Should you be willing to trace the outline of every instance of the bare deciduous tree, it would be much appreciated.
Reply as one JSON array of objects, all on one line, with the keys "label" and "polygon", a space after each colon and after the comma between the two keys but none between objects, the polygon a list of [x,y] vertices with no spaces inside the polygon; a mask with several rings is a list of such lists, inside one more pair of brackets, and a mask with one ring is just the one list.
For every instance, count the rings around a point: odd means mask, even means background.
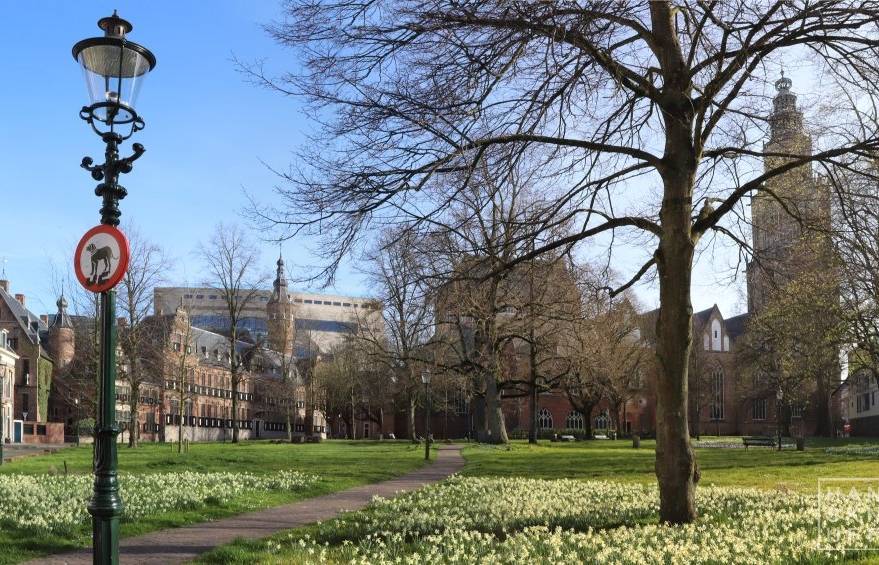
[{"label": "bare deciduous tree", "polygon": [[228,225],[220,223],[216,227],[208,244],[199,243],[197,253],[205,266],[206,279],[204,283],[217,291],[222,301],[226,318],[225,327],[221,332],[228,341],[230,354],[230,370],[232,393],[232,414],[233,426],[232,443],[239,443],[239,395],[241,387],[246,377],[246,373],[243,369],[245,358],[239,352],[237,348],[243,333],[241,322],[245,316],[246,309],[253,306],[257,294],[269,278],[267,273],[263,272],[259,264],[260,253],[258,247],[248,239],[243,230],[238,225]]},{"label": "bare deciduous tree", "polygon": [[879,169],[874,155],[868,155],[860,162],[846,168],[839,167],[828,170],[827,179],[835,195],[833,240],[841,269],[840,280],[840,292],[844,310],[848,314],[850,332],[849,349],[855,348],[863,353],[853,355],[849,373],[854,374],[861,365],[879,373],[879,239],[876,235],[879,231]]},{"label": "bare deciduous tree", "polygon": [[131,388],[130,400],[129,447],[137,447],[139,431],[138,410],[141,388],[150,384],[161,388],[161,374],[152,373],[143,366],[143,357],[149,353],[144,349],[149,347],[149,336],[145,334],[142,321],[153,312],[153,289],[165,281],[165,275],[170,266],[170,261],[161,247],[148,241],[136,226],[126,225],[125,230],[130,248],[130,260],[128,268],[119,286],[119,310],[125,320],[125,329],[119,333],[119,344],[127,360],[128,369],[125,374]]},{"label": "bare deciduous tree", "polygon": [[[669,2],[621,3],[614,0],[517,2],[303,2],[288,0],[285,20],[267,28],[279,43],[295,49],[302,65],[275,82],[260,66],[244,66],[255,80],[282,93],[305,96],[322,126],[296,159],[303,165],[283,174],[290,183],[279,188],[280,206],[254,204],[253,215],[284,237],[310,232],[324,239],[328,262],[323,278],[331,280],[339,261],[378,225],[406,221],[418,225],[453,225],[453,204],[471,190],[472,172],[487,168],[494,179],[503,179],[510,167],[527,161],[546,198],[534,208],[516,239],[535,243],[515,261],[523,261],[596,237],[610,249],[630,237],[638,240],[645,261],[632,273],[631,282],[655,270],[659,289],[656,471],[660,490],[660,520],[674,524],[696,519],[694,496],[699,475],[688,432],[687,382],[692,333],[690,292],[693,262],[700,239],[720,232],[736,237],[722,221],[731,211],[744,216],[743,199],[761,190],[772,177],[879,146],[874,105],[859,102],[872,99],[879,74],[878,5],[856,1],[676,3]],[[784,159],[764,160],[771,85],[784,59],[815,62],[814,73],[825,77],[821,90],[847,106],[821,127],[822,141],[814,153],[781,155]],[[575,226],[577,231],[543,238],[547,229],[563,221]]]},{"label": "bare deciduous tree", "polygon": [[649,373],[649,363],[652,352],[647,341],[641,333],[641,321],[636,299],[628,293],[613,299],[608,295],[608,276],[590,268],[579,268],[578,281],[582,295],[579,316],[573,327],[571,347],[567,351],[570,366],[565,382],[566,393],[574,406],[589,423],[587,433],[591,433],[591,412],[602,400],[609,405],[611,418],[615,428],[621,433],[624,429],[625,416],[623,412],[626,404],[637,392],[642,391],[644,375]]},{"label": "bare deciduous tree", "polygon": [[[396,392],[401,396],[406,407],[407,431],[409,439],[416,440],[415,413],[418,399],[423,387],[421,383],[420,374],[425,362],[429,361],[428,345],[433,331],[433,305],[423,256],[418,253],[417,234],[402,227],[396,230],[386,230],[377,240],[375,249],[366,254],[361,268],[368,278],[384,318],[383,333],[376,336],[375,327],[368,319],[359,320],[360,338],[370,344],[366,351],[380,352],[387,373],[393,373],[396,383]],[[368,316],[372,310],[368,309],[360,315]]]}]

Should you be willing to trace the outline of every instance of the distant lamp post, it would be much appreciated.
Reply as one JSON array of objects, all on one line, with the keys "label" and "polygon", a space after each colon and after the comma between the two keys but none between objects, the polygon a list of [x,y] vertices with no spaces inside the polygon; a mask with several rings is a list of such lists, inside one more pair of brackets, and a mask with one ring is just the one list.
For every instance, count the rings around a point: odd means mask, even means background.
[{"label": "distant lamp post", "polygon": [[431,381],[432,375],[430,371],[423,371],[421,374],[421,378],[425,388],[425,460],[429,460],[430,440],[430,405],[429,386]]},{"label": "distant lamp post", "polygon": [[[100,356],[98,371],[98,407],[94,431],[94,494],[87,508],[93,519],[93,564],[117,564],[119,560],[119,519],[124,509],[118,487],[117,439],[120,431],[115,421],[116,333],[115,303],[116,293],[112,289],[124,275],[128,260],[128,243],[116,228],[119,224],[119,201],[127,195],[127,190],[118,183],[119,175],[132,171],[132,163],[144,153],[142,144],[133,143],[133,155],[119,158],[119,144],[144,127],[144,122],[135,111],[136,98],[145,77],[155,67],[156,58],[147,48],[127,40],[126,34],[132,30],[132,24],[114,14],[99,20],[98,25],[105,35],[79,41],[73,46],[72,54],[83,70],[91,105],[81,107],[80,116],[105,143],[105,163],[96,166],[90,157],[83,158],[81,165],[98,183],[94,193],[102,198],[101,225],[89,231],[81,241],[75,257],[78,278],[86,289],[101,295]],[[109,258],[105,258],[101,269],[96,268],[95,258],[103,249],[102,245],[110,248]]]},{"label": "distant lamp post", "polygon": [[80,419],[81,421],[80,413],[81,415],[80,408],[80,403],[79,398],[75,398],[74,400],[76,407],[76,420],[74,424],[76,429],[76,446],[80,448]]},{"label": "distant lamp post", "polygon": [[780,386],[776,392],[777,405],[776,403],[777,421],[777,435],[778,445],[777,447],[778,451],[781,451],[781,426],[782,424],[781,407],[783,396],[783,392]]}]

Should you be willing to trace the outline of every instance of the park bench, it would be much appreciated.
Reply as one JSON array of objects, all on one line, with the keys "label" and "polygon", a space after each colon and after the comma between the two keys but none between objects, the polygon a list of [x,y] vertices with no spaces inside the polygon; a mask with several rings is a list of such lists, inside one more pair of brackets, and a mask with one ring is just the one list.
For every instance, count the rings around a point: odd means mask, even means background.
[{"label": "park bench", "polygon": [[775,447],[776,443],[775,438],[767,436],[749,436],[745,437],[742,437],[742,442],[747,449],[750,446],[756,446]]}]

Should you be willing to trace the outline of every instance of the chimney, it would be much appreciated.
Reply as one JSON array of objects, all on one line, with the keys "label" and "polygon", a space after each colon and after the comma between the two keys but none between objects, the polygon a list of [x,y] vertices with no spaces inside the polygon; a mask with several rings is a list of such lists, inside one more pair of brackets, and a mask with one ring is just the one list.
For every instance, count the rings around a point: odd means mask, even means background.
[{"label": "chimney", "polygon": [[7,294],[9,291],[9,281],[4,279],[0,281],[0,288],[2,288]]},{"label": "chimney", "polygon": [[26,303],[25,296],[24,294],[15,294],[15,299],[20,302],[20,303],[24,308]]},{"label": "chimney", "polygon": [[49,323],[49,316],[46,314],[42,314],[40,315],[40,319],[44,324],[48,325]]}]

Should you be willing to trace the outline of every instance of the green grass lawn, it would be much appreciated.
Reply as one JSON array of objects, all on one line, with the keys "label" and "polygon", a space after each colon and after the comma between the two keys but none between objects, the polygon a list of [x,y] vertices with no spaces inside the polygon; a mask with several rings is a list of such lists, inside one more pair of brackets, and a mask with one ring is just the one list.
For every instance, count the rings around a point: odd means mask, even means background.
[{"label": "green grass lawn", "polygon": [[[122,537],[219,518],[339,491],[355,486],[385,480],[424,466],[423,448],[406,442],[333,440],[317,444],[278,444],[256,441],[238,443],[191,443],[188,453],[178,454],[176,445],[145,443],[133,450],[120,445],[118,453],[120,484],[124,484],[126,475],[191,471],[198,473],[225,472],[248,472],[259,475],[269,475],[284,470],[297,470],[321,478],[305,492],[289,492],[252,494],[221,504],[151,516],[133,523],[125,521],[120,528]],[[15,563],[39,556],[91,545],[91,528],[89,524],[66,536],[50,537],[0,528],[0,565]],[[68,448],[52,453],[21,458],[0,465],[0,475],[44,475],[51,472],[85,475],[92,475],[92,449],[90,445]]]},{"label": "green grass lawn", "polygon": [[[630,440],[602,441],[555,443],[543,442],[537,445],[514,441],[507,447],[474,446],[464,452],[467,463],[461,475],[478,477],[525,477],[549,479],[571,478],[618,481],[627,483],[654,484],[655,440],[642,440],[640,449],[633,449]],[[789,446],[781,451],[762,447],[743,449],[715,448],[696,448],[696,454],[701,474],[700,484],[709,485],[781,489],[811,492],[816,491],[819,478],[844,477],[879,477],[879,458],[872,456],[844,455],[828,455],[823,449],[833,446],[877,443],[875,439],[849,439],[838,440],[807,439],[805,451],[799,452]],[[740,438],[729,438],[730,443],[741,443]]]},{"label": "green grass lawn", "polygon": [[[269,475],[284,470],[297,470],[321,477],[307,492],[267,493],[205,507],[155,516],[121,526],[123,537],[280,504],[381,480],[411,471],[423,465],[423,448],[404,441],[332,441],[316,444],[273,444],[265,442],[223,443],[192,443],[188,453],[178,454],[174,445],[144,444],[137,449],[119,448],[120,483],[128,475],[177,472],[246,472]],[[638,450],[627,440],[570,443],[542,442],[535,446],[519,440],[507,446],[466,445],[463,452],[466,463],[461,475],[466,478],[574,479],[612,481],[629,485],[656,485],[653,471],[655,442],[643,439]],[[824,448],[846,445],[877,444],[877,439],[809,440],[803,453],[788,447],[780,452],[766,448],[735,449],[696,448],[697,456],[702,475],[700,486],[750,487],[771,491],[814,493],[819,478],[848,477],[879,478],[879,459],[876,455],[828,454]],[[91,544],[89,525],[72,535],[51,539],[31,535],[25,531],[0,531],[0,564],[19,562],[40,555]],[[53,468],[62,473],[91,475],[92,451],[89,445],[7,462],[0,467],[0,474],[43,475]],[[201,563],[286,562],[266,557],[264,544],[243,544],[230,551],[237,556],[230,559],[228,547],[204,558]]]}]

